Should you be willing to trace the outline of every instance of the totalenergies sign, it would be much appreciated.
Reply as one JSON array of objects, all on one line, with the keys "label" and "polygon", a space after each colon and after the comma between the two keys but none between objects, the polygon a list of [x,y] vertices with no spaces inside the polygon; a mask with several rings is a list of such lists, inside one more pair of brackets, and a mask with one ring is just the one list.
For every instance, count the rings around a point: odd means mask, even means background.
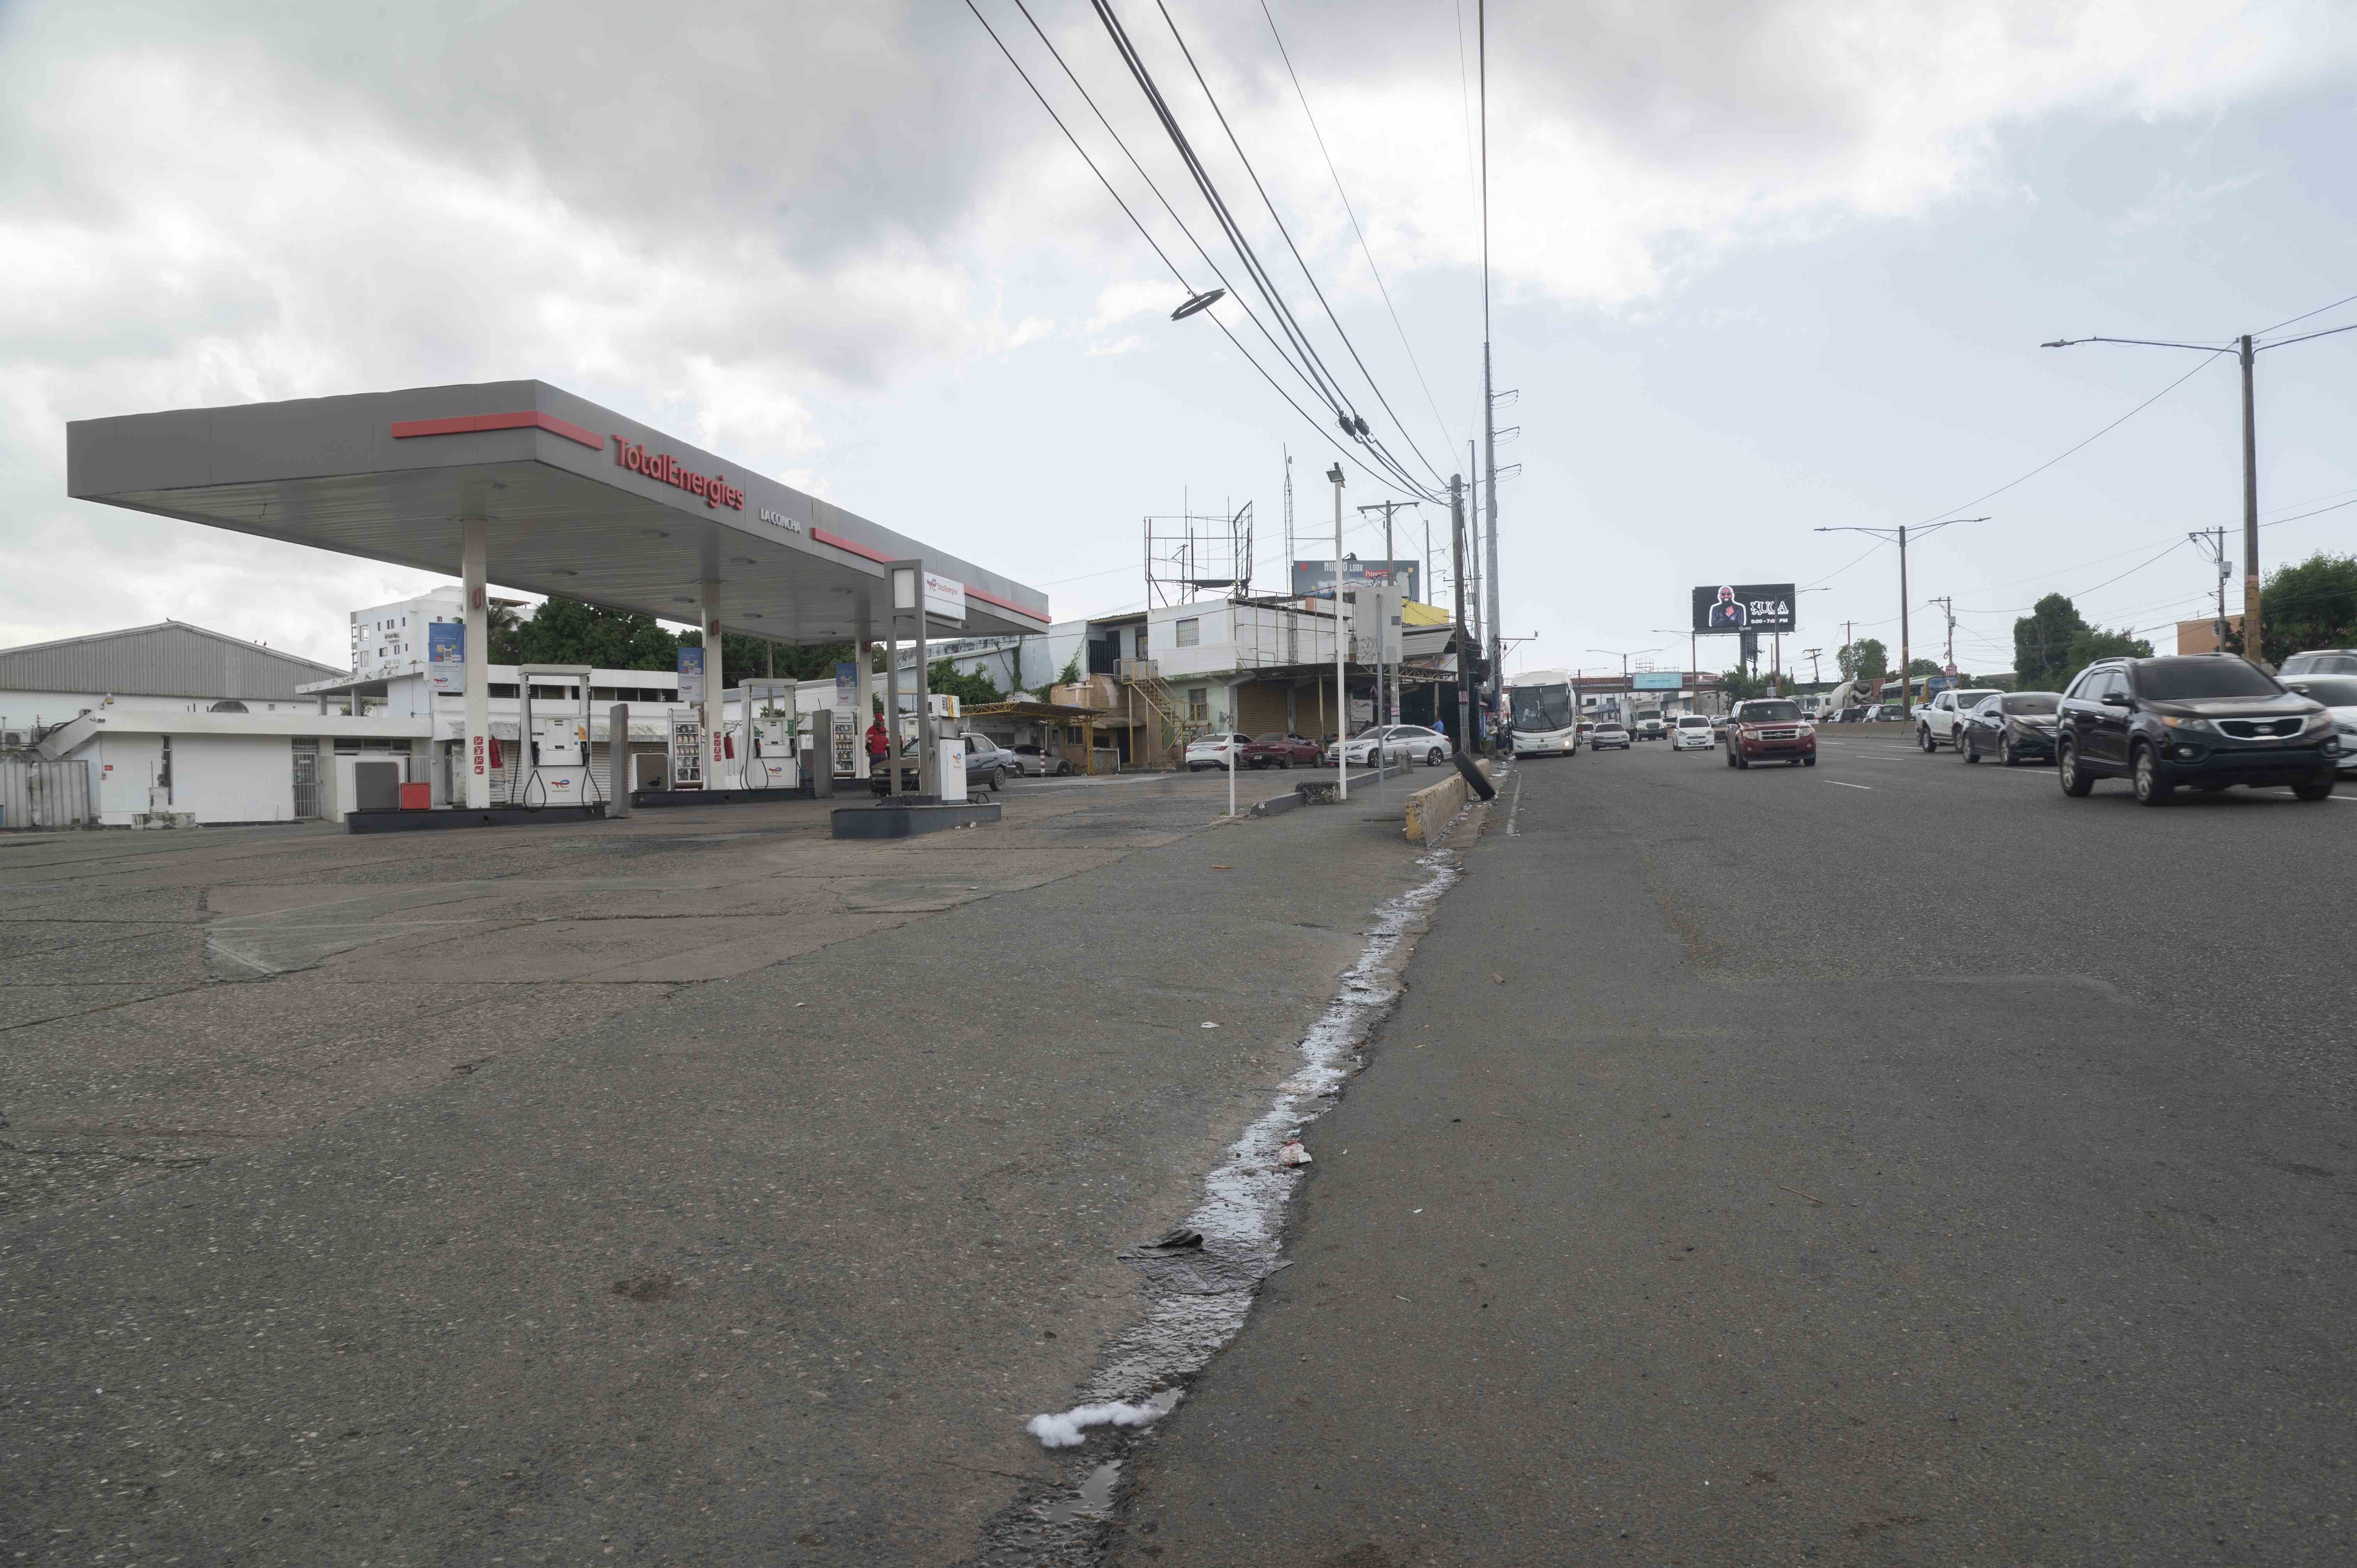
[{"label": "totalenergies sign", "polygon": [[668,453],[649,453],[644,446],[618,435],[612,437],[617,463],[633,472],[683,489],[704,499],[707,507],[743,510],[745,499],[744,491],[726,483],[724,474],[703,474],[685,468]]}]

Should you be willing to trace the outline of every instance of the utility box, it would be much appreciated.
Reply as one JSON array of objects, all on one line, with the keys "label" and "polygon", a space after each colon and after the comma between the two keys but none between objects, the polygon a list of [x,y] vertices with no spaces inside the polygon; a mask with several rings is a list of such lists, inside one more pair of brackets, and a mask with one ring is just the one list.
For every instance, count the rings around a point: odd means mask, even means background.
[{"label": "utility box", "polygon": [[428,783],[404,782],[399,785],[399,808],[404,811],[425,811],[431,808],[432,786]]},{"label": "utility box", "polygon": [[963,803],[967,794],[964,738],[961,736],[940,740],[937,744],[937,781],[940,800],[946,803]]}]

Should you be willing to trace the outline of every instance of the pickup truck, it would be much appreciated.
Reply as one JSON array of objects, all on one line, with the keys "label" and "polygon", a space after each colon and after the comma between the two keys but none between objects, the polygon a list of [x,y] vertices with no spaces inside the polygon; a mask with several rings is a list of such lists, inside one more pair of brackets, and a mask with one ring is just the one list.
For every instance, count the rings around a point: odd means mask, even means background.
[{"label": "pickup truck", "polygon": [[1943,744],[1955,745],[1960,716],[1996,692],[1994,688],[1944,690],[1916,710],[1918,746],[1925,753],[1936,752]]}]

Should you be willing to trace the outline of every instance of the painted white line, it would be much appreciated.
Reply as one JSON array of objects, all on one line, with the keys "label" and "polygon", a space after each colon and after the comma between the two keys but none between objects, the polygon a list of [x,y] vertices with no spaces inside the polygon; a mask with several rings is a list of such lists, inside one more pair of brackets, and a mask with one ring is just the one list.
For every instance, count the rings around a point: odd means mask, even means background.
[{"label": "painted white line", "polygon": [[1846,783],[1838,780],[1824,780],[1837,787],[1871,791],[1874,787]]},{"label": "painted white line", "polygon": [[1521,771],[1517,768],[1516,773],[1514,796],[1510,811],[1510,817],[1507,831],[1508,836],[1518,836],[1518,819],[1520,800],[1523,785]]}]

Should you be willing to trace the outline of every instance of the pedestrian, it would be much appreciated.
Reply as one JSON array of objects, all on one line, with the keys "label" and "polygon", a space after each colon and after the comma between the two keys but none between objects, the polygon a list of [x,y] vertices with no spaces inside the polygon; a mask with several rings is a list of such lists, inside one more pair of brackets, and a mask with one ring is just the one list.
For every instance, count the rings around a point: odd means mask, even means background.
[{"label": "pedestrian", "polygon": [[890,746],[889,737],[880,714],[875,717],[866,736],[866,752],[872,763],[880,762],[888,757]]},{"label": "pedestrian", "polygon": [[1436,716],[1432,726],[1437,734],[1446,738],[1448,733],[1445,718]]}]

